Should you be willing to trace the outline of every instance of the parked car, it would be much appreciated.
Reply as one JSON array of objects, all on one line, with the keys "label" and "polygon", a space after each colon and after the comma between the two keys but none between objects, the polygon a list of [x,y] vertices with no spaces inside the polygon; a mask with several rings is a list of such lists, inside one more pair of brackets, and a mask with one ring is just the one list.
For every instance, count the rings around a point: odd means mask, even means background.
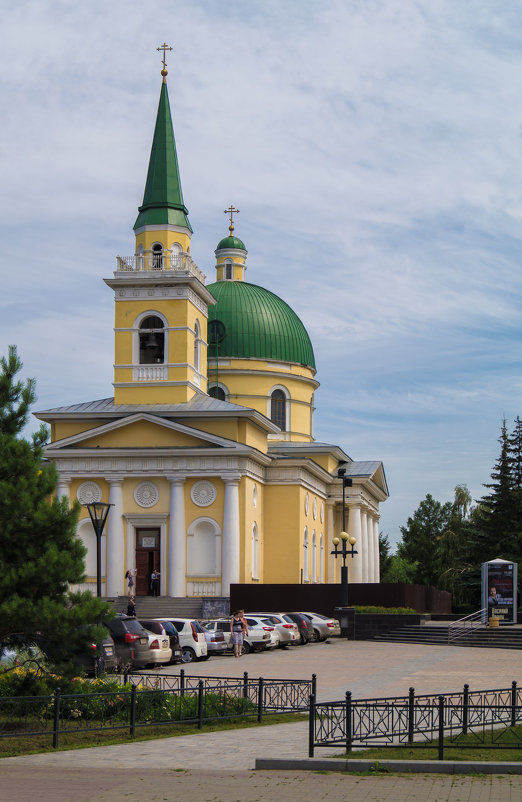
[{"label": "parked car", "polygon": [[211,655],[221,653],[225,653],[228,649],[228,644],[223,631],[208,629],[203,621],[200,623],[204,632],[206,641],[208,654]]},{"label": "parked car", "polygon": [[182,652],[179,637],[177,630],[169,620],[157,619],[140,619],[140,623],[148,630],[157,634],[166,634],[169,638],[169,644],[172,652],[171,663],[178,663],[182,662]]},{"label": "parked car", "polygon": [[250,615],[262,616],[266,619],[274,626],[279,635],[280,642],[279,643],[280,649],[294,643],[299,643],[300,639],[298,627],[296,623],[291,620],[288,616],[280,613],[262,613],[256,612],[248,614]]},{"label": "parked car", "polygon": [[[251,651],[260,651],[273,647],[278,644],[275,635],[275,629],[271,623],[263,619],[257,620],[248,615],[246,618],[248,629],[248,633],[244,638],[242,651],[245,655]],[[230,618],[209,620],[205,623],[205,627],[210,631],[222,632],[228,648],[232,649],[232,638],[230,628]]]},{"label": "parked car", "polygon": [[286,615],[295,623],[297,624],[299,632],[301,644],[307,644],[316,638],[311,620],[305,615],[301,613],[287,613]]},{"label": "parked car", "polygon": [[178,633],[181,649],[182,663],[189,663],[198,660],[206,660],[209,656],[204,632],[201,626],[197,620],[185,618],[169,618],[168,620],[176,629]]},{"label": "parked car", "polygon": [[323,641],[332,636],[340,636],[341,632],[340,624],[337,619],[331,618],[318,613],[305,612],[304,614],[310,618],[316,635],[316,640]]},{"label": "parked car", "polygon": [[135,618],[121,614],[105,623],[114,641],[119,667],[142,668],[153,662],[152,652],[149,647],[147,634],[142,626]]},{"label": "parked car", "polygon": [[100,643],[93,642],[88,645],[86,650],[76,653],[74,657],[74,662],[88,675],[92,675],[96,676],[108,672],[113,671],[117,668],[118,662],[114,640],[110,634],[107,634]]},{"label": "parked car", "polygon": [[160,632],[154,631],[147,628],[142,620],[138,622],[143,626],[148,637],[148,644],[152,654],[152,659],[149,666],[163,665],[171,662],[172,656],[172,650],[170,644],[169,638],[160,622],[154,622],[159,625],[154,629],[160,629]]}]

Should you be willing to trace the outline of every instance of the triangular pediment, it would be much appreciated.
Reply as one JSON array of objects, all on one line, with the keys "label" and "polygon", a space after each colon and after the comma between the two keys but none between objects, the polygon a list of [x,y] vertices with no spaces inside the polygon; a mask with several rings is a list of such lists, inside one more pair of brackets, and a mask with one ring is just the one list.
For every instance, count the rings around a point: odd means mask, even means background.
[{"label": "triangular pediment", "polygon": [[146,413],[123,417],[103,425],[54,442],[47,447],[47,451],[56,451],[64,449],[149,449],[153,448],[206,449],[232,448],[239,449],[241,445],[231,440]]}]

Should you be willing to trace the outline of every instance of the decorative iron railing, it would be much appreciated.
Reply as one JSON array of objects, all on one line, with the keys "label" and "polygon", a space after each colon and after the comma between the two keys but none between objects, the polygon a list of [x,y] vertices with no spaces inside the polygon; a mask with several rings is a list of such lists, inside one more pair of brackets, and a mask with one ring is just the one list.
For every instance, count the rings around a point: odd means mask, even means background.
[{"label": "decorative iron railing", "polygon": [[439,759],[443,759],[444,747],[473,748],[483,747],[486,741],[491,748],[519,749],[522,745],[522,736],[513,728],[522,723],[522,692],[513,681],[511,688],[471,692],[467,684],[461,693],[416,696],[412,687],[407,697],[354,700],[349,692],[343,701],[318,703],[313,695],[310,701],[309,728],[309,755],[313,758],[314,748],[341,745],[349,752],[354,747],[395,747],[403,745],[412,748],[424,747],[435,738]]},{"label": "decorative iron railing", "polygon": [[473,634],[475,631],[484,629],[487,624],[487,607],[456,621],[450,623],[448,627],[448,643],[450,644],[462,637]]},{"label": "decorative iron railing", "polygon": [[126,730],[133,738],[138,728],[163,725],[192,724],[201,729],[204,722],[227,719],[255,718],[260,723],[264,715],[308,711],[309,700],[316,695],[316,677],[306,680],[250,679],[247,672],[240,678],[206,677],[187,677],[182,669],[179,675],[149,674],[126,676],[127,680],[137,680],[140,684],[124,684],[119,692],[103,693],[62,694],[58,688],[52,696],[24,697],[0,697],[0,743],[2,738],[42,735],[52,736],[53,746],[57,748],[62,734],[104,730]]},{"label": "decorative iron railing", "polygon": [[172,272],[189,273],[197,278],[203,283],[205,283],[205,275],[197,266],[189,254],[185,253],[181,254],[165,251],[159,254],[150,252],[140,253],[130,256],[117,256],[117,272]]}]

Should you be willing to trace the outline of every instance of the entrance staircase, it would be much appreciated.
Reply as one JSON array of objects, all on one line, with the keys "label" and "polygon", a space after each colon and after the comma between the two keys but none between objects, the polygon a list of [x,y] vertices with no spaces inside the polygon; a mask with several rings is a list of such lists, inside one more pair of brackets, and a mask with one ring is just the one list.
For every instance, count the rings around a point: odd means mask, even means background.
[{"label": "entrance staircase", "polygon": [[[143,596],[135,596],[136,616],[139,618],[159,618],[163,617],[167,618],[171,617],[188,618],[201,618],[203,598],[201,597],[178,598],[165,596],[161,597]],[[107,600],[113,607],[117,613],[126,613],[128,602],[128,596],[120,596],[115,598],[108,598]]]},{"label": "entrance staircase", "polygon": [[[487,648],[522,649],[522,627],[515,625],[496,628],[484,627],[473,631],[452,642],[453,646],[467,646]],[[441,645],[448,645],[448,624],[432,623],[421,625],[409,625],[375,636],[373,640],[402,643],[415,643]]]}]

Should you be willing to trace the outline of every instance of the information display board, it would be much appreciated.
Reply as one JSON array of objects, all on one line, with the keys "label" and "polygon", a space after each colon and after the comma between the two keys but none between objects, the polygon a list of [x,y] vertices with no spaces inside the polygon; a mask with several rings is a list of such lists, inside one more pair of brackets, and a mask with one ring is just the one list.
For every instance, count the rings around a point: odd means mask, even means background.
[{"label": "information display board", "polygon": [[488,618],[497,617],[501,625],[517,623],[517,600],[516,596],[517,586],[517,564],[505,560],[497,559],[482,564],[482,609],[487,608]]}]

